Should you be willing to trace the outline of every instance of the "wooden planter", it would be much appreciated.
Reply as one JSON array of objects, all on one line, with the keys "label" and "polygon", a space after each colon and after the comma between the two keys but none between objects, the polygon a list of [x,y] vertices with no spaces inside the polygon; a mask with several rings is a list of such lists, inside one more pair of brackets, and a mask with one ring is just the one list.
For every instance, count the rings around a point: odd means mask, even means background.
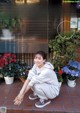
[{"label": "wooden planter", "polygon": [[20,79],[22,83],[24,83],[26,79],[23,77],[18,78]]}]

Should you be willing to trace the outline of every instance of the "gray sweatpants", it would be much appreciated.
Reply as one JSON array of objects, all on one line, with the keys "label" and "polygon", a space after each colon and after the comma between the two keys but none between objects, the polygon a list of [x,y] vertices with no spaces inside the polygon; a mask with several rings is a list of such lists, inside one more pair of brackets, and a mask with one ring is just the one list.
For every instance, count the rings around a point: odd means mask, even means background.
[{"label": "gray sweatpants", "polygon": [[43,84],[35,84],[32,88],[32,89],[34,93],[35,94],[41,99],[47,100],[48,99],[52,99],[56,97],[57,95],[58,97],[59,91],[56,89],[55,89],[54,85],[49,84],[45,83],[41,83]]}]

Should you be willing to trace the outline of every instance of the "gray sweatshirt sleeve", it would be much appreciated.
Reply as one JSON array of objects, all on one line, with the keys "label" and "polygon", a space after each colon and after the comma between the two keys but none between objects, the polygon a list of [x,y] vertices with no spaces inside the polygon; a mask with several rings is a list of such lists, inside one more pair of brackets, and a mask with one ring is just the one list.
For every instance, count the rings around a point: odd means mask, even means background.
[{"label": "gray sweatshirt sleeve", "polygon": [[35,64],[30,71],[29,69],[28,78],[30,81],[35,74],[36,76],[36,69]]},{"label": "gray sweatshirt sleeve", "polygon": [[42,83],[46,82],[47,83],[51,80],[50,76],[49,69],[44,69],[38,76],[34,76],[30,82],[29,81],[29,86],[32,86],[36,83]]}]

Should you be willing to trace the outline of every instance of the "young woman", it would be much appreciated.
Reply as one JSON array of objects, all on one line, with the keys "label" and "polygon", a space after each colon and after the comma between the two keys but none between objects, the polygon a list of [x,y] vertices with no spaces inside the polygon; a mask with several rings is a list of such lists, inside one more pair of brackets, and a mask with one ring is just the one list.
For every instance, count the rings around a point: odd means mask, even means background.
[{"label": "young woman", "polygon": [[46,61],[46,56],[45,52],[41,51],[38,51],[35,55],[34,60],[34,64],[33,68],[29,71],[28,77],[19,93],[17,97],[15,98],[14,103],[16,105],[20,105],[22,101],[25,94],[26,93],[31,89],[32,89],[33,93],[29,95],[29,99],[32,100],[38,99],[39,97],[39,101],[35,103],[35,106],[39,108],[41,108],[51,103],[51,99],[53,99],[59,95],[60,87],[58,81],[57,76],[54,71],[53,69],[54,69],[53,65],[49,62]]}]

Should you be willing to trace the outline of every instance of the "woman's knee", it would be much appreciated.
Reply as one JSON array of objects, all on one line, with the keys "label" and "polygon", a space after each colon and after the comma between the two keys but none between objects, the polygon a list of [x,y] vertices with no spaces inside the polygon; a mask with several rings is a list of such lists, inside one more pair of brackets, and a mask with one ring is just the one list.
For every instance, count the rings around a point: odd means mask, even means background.
[{"label": "woman's knee", "polygon": [[35,89],[39,89],[40,85],[41,84],[35,84],[34,87]]}]

